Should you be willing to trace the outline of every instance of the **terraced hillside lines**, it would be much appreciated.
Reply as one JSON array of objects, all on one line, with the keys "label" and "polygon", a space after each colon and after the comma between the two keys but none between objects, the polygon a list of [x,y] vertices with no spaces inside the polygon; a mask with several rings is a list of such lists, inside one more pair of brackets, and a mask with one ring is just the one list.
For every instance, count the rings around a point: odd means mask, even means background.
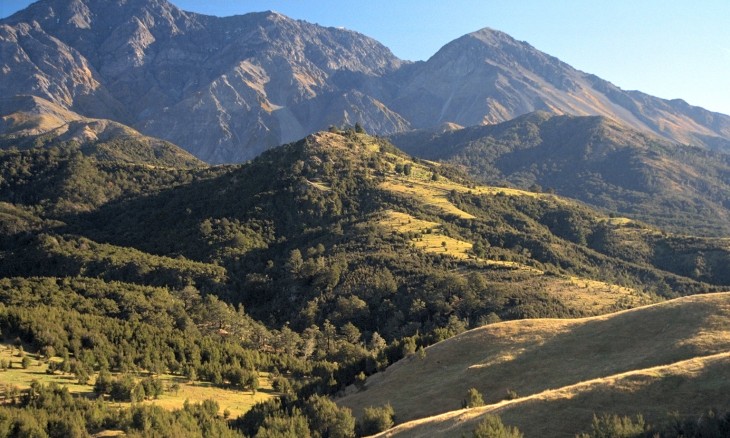
[{"label": "terraced hillside lines", "polygon": [[668,365],[649,368],[591,380],[513,400],[505,401],[482,407],[455,411],[402,424],[377,436],[384,437],[414,437],[461,436],[472,431],[486,414],[499,415],[505,424],[516,425],[527,437],[573,437],[577,432],[588,431],[594,413],[616,413],[620,415],[633,415],[640,412],[649,423],[660,421],[670,412],[677,412],[683,415],[698,415],[711,406],[727,406],[730,402],[730,379],[727,372],[730,367],[730,351],[702,357],[694,358]]},{"label": "terraced hillside lines", "polygon": [[591,380],[658,366],[664,366],[698,357],[727,352],[730,348],[730,292],[687,297],[608,315],[573,320],[555,319],[513,321],[489,325],[470,331],[427,348],[425,358],[410,357],[369,378],[365,390],[341,398],[338,403],[352,408],[357,415],[367,406],[391,403],[402,422],[431,416],[458,409],[468,389],[474,387],[483,393],[486,403],[493,404],[505,399],[508,390],[514,391],[520,396],[527,396]]}]

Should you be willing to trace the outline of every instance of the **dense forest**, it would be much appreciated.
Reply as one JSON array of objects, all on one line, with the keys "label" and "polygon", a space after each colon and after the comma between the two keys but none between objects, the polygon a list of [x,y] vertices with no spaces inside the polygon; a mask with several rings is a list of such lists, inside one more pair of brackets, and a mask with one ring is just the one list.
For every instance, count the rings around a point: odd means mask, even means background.
[{"label": "dense forest", "polygon": [[[494,189],[492,193],[450,166],[411,158],[384,140],[368,136],[358,128],[314,134],[301,141],[270,150],[247,165],[190,167],[191,162],[145,165],[100,152],[98,147],[55,142],[0,151],[0,331],[6,342],[54,361],[82,380],[96,382],[94,395],[74,397],[63,388],[38,384],[20,393],[6,394],[7,403],[0,411],[0,436],[82,436],[104,430],[123,430],[127,435],[270,436],[349,436],[372,433],[392,424],[398,413],[382,405],[354,415],[329,399],[403,357],[421,353],[426,346],[482,324],[517,318],[586,316],[600,312],[561,293],[564,288],[591,295],[589,284],[600,284],[615,297],[600,313],[683,295],[721,290],[730,285],[730,245],[720,240],[667,233],[637,221],[616,217],[553,194]],[[142,400],[159,390],[156,375],[169,374],[240,391],[256,391],[263,372],[270,376],[276,396],[237,418],[224,418],[213,401],[193,401],[175,412],[141,405],[118,409],[103,400]],[[147,144],[125,141],[125,156],[145,157]]]}]

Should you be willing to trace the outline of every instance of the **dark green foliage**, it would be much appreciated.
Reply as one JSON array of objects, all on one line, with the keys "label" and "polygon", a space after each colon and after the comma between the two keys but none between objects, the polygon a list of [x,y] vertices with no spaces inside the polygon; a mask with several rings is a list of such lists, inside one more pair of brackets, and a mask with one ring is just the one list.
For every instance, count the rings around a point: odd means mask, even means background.
[{"label": "dark green foliage", "polygon": [[516,427],[506,426],[504,425],[499,417],[494,415],[489,414],[484,416],[483,420],[479,423],[472,433],[472,438],[522,438],[523,434]]},{"label": "dark green foliage", "polygon": [[[90,373],[90,369],[109,368],[122,371],[141,370],[153,372],[181,372],[187,368],[194,370],[196,375],[208,380],[228,366],[246,364],[248,369],[243,386],[248,389],[258,388],[258,380],[253,369],[271,367],[272,359],[258,350],[259,340],[254,339],[254,335],[271,336],[267,330],[244,314],[232,309],[212,296],[193,304],[186,312],[183,302],[164,289],[121,283],[107,283],[99,280],[80,278],[62,280],[49,278],[23,279],[0,279],[0,326],[6,333],[16,333],[40,350],[44,347],[72,353],[75,358],[84,358],[85,363],[65,359],[62,365],[72,363],[78,374]],[[216,333],[217,327],[209,327],[210,320],[222,321],[229,333],[244,336],[246,341],[232,342]],[[114,391],[103,371],[97,381],[97,392],[110,394]],[[153,397],[160,394],[155,381],[144,380],[146,397]],[[112,398],[127,399],[131,398],[131,386],[118,386]],[[290,359],[286,363],[299,369],[298,361]],[[74,371],[69,365],[66,372]]]},{"label": "dark green foliage", "polygon": [[666,419],[655,425],[646,425],[641,415],[636,415],[634,420],[628,416],[621,416],[609,414],[605,414],[598,416],[594,415],[590,433],[584,433],[577,436],[584,438],[620,438],[624,437],[659,438],[724,438],[730,436],[730,411],[725,412],[715,409],[711,409],[701,415],[682,416],[677,413],[669,414]]},{"label": "dark green foliage", "polygon": [[315,395],[308,399],[303,408],[303,412],[308,419],[310,429],[315,437],[330,438],[350,438],[355,436],[355,420],[351,413],[350,409],[338,406],[327,397]]},{"label": "dark green foliage", "polygon": [[375,434],[391,428],[394,423],[394,409],[388,404],[381,407],[368,407],[363,410],[362,418],[360,420],[357,425],[357,433],[361,436],[367,436]]},{"label": "dark green foliage", "polygon": [[670,420],[664,425],[654,428],[662,438],[717,438],[730,436],[730,411],[721,411],[716,409],[712,409],[698,417],[691,416],[682,418],[677,414],[670,415]]},{"label": "dark green foliage", "polygon": [[[65,358],[60,368],[82,380],[99,369],[123,373],[117,379],[102,371],[95,389],[105,399],[138,400],[159,396],[159,380],[138,377],[169,372],[192,381],[203,381],[241,391],[258,390],[258,371],[272,371],[275,389],[287,395],[281,400],[260,405],[234,422],[247,436],[306,433],[315,436],[352,436],[352,417],[321,396],[335,393],[354,383],[363,386],[365,378],[398,360],[481,323],[527,317],[571,317],[584,315],[546,292],[540,281],[523,284],[536,274],[421,252],[409,242],[418,234],[401,235],[378,225],[385,209],[402,212],[440,224],[434,232],[474,243],[474,252],[481,258],[519,263],[546,272],[545,277],[585,276],[668,296],[714,290],[709,284],[730,285],[724,266],[729,251],[705,239],[692,240],[613,225],[594,210],[549,198],[488,196],[451,192],[448,199],[476,219],[462,220],[379,188],[395,166],[404,176],[415,172],[416,163],[435,177],[472,184],[451,167],[413,161],[385,142],[348,130],[325,138],[330,144],[304,140],[267,152],[247,165],[188,170],[132,165],[89,157],[77,150],[52,148],[0,153],[0,278],[0,329],[6,338],[18,337],[37,351],[53,351]],[[392,408],[372,408],[358,428],[370,431],[392,425]],[[133,423],[142,430],[155,425],[156,410],[139,410]],[[639,238],[625,239],[627,231],[637,231]]]},{"label": "dark green foliage", "polygon": [[92,209],[118,198],[152,192],[189,183],[218,173],[217,169],[185,170],[165,167],[163,168],[113,162],[101,162],[83,155],[78,149],[53,147],[48,149],[33,149],[18,152],[14,151],[0,152],[0,200],[21,205],[42,206],[46,211],[58,214],[73,213]]},{"label": "dark green foliage", "polygon": [[305,417],[296,410],[289,416],[270,416],[265,419],[255,436],[257,438],[307,438],[311,436],[309,428]]},{"label": "dark green foliage", "polygon": [[470,388],[467,392],[466,398],[462,402],[462,408],[472,408],[477,407],[484,406],[485,403],[482,394],[475,388]]},{"label": "dark green foliage", "polygon": [[307,436],[327,438],[347,438],[355,436],[355,420],[348,408],[341,408],[324,396],[315,395],[305,400],[295,400],[285,397],[281,399],[271,400],[257,404],[249,411],[233,423],[247,435],[264,436]]},{"label": "dark green foliage", "polygon": [[557,116],[544,112],[536,112],[496,125],[476,126],[440,134],[407,133],[392,137],[393,142],[408,153],[430,160],[439,160],[462,167],[477,179],[492,185],[513,186],[533,190],[539,186],[586,203],[638,219],[678,233],[697,235],[723,236],[729,233],[728,217],[730,204],[730,155],[689,145],[674,144],[623,127],[608,119],[600,117]]},{"label": "dark green foliage", "polygon": [[622,416],[605,414],[600,416],[594,415],[591,427],[592,427],[591,433],[579,435],[582,438],[632,438],[645,436],[646,426],[642,415],[637,415],[635,419],[626,416]]}]

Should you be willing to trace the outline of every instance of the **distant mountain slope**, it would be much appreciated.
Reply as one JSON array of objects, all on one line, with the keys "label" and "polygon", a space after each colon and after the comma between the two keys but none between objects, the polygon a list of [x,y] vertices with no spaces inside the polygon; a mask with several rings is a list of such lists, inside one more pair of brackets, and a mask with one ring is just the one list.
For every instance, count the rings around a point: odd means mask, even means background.
[{"label": "distant mountain slope", "polygon": [[99,2],[90,0],[42,0],[0,22],[0,38],[4,67],[0,72],[0,95],[33,94],[89,117],[116,120],[148,134],[174,142],[204,160],[213,163],[246,161],[271,147],[297,139],[328,126],[361,123],[368,131],[382,135],[438,126],[445,122],[469,125],[501,122],[538,109],[560,114],[602,115],[622,124],[672,140],[722,150],[730,148],[730,116],[713,113],[678,100],[668,101],[637,92],[622,90],[601,79],[582,72],[503,33],[486,28],[450,42],[426,62],[410,63],[398,59],[383,45],[356,32],[318,26],[270,12],[222,18],[185,12],[164,0],[140,0]]},{"label": "distant mountain slope", "polygon": [[[593,413],[646,414],[648,421],[656,421],[675,409],[682,414],[697,414],[712,406],[727,406],[730,400],[727,395],[728,383],[722,372],[730,362],[727,351],[730,346],[730,292],[689,297],[609,315],[579,320],[522,320],[489,325],[470,331],[427,348],[423,359],[416,356],[404,359],[366,381],[364,390],[341,398],[337,402],[358,412],[366,406],[390,403],[403,424],[382,436],[457,436],[474,428],[482,415],[488,412],[500,414],[507,424],[517,425],[528,436],[569,436],[589,428]],[[464,411],[459,409],[468,389],[474,387],[483,394],[487,406]],[[516,392],[519,398],[508,400],[507,390]]]},{"label": "distant mountain slope", "polygon": [[482,29],[452,41],[426,62],[415,66],[406,80],[400,85],[398,95],[391,105],[417,128],[430,128],[445,122],[453,122],[466,126],[498,123],[537,110],[549,111],[558,114],[589,115],[601,115],[634,129],[651,132],[662,137],[683,143],[700,144],[727,149],[730,132],[730,116],[710,112],[687,104],[681,100],[667,101],[638,92],[621,90],[603,79],[579,71],[523,42],[516,41],[507,34],[490,29]]},{"label": "distant mountain slope", "polygon": [[628,215],[673,231],[713,235],[727,235],[730,231],[730,160],[727,154],[671,143],[645,133],[627,128],[605,117],[556,116],[546,112],[535,112],[498,125],[478,126],[438,133],[425,131],[402,134],[391,137],[393,143],[407,152],[423,158],[459,165],[473,176],[487,183],[508,182],[522,188],[539,187],[606,209]]},{"label": "distant mountain slope", "polygon": [[39,146],[76,149],[88,156],[92,156],[101,161],[176,168],[206,167],[207,165],[182,149],[166,141],[143,135],[133,129],[119,123],[109,120],[87,118],[36,96],[16,96],[11,98],[0,98],[0,150],[7,147],[24,149]]}]

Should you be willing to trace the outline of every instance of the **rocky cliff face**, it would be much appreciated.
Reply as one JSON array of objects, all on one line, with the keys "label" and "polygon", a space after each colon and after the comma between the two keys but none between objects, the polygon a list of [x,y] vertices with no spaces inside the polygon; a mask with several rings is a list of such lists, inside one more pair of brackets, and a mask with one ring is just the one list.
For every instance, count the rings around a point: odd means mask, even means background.
[{"label": "rocky cliff face", "polygon": [[208,162],[234,162],[250,159],[269,147],[294,140],[333,124],[361,124],[372,133],[387,134],[438,126],[445,122],[469,125],[500,122],[537,109],[561,114],[602,115],[672,140],[730,149],[730,118],[676,101],[666,101],[636,92],[626,92],[594,76],[587,75],[503,33],[487,29],[464,36],[445,46],[428,61],[414,64],[401,61],[380,43],[352,31],[318,26],[270,12],[220,18],[185,12],[164,0],[42,0],[0,22],[0,94],[6,97],[22,94],[36,95],[88,117],[113,119],[151,135],[176,143]]}]

